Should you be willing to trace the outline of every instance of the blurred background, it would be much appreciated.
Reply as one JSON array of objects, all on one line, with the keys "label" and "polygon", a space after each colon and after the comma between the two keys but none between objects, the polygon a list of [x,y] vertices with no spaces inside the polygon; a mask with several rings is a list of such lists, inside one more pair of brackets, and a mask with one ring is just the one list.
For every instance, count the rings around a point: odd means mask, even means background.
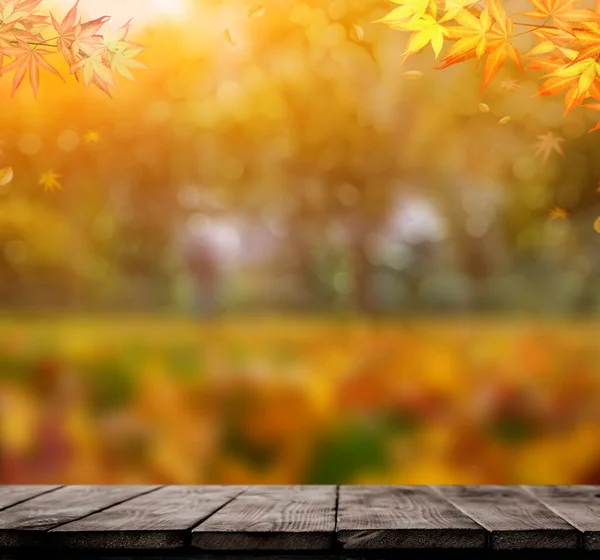
[{"label": "blurred background", "polygon": [[[149,47],[138,57],[151,69],[136,72],[137,84],[120,79],[113,100],[76,82],[43,75],[38,100],[24,87],[10,100],[10,79],[0,81],[0,166],[12,165],[15,179],[0,189],[0,483],[283,483],[600,483],[600,236],[592,226],[600,211],[600,133],[586,134],[599,115],[579,109],[563,117],[563,96],[534,97],[540,76],[507,66],[478,99],[482,70],[472,61],[434,72],[431,48],[401,64],[406,35],[373,22],[395,6],[381,0],[265,0],[258,5],[236,0],[81,0],[84,17],[113,16],[112,29],[134,17],[131,38]],[[536,157],[537,136],[551,132],[563,139],[564,156]],[[37,180],[50,169],[59,174],[62,191],[45,192]],[[63,16],[71,3],[53,0],[52,12]],[[548,213],[558,205],[567,217],[552,219]],[[525,7],[523,2],[507,3],[509,13]],[[518,39],[524,49],[534,45],[526,34]],[[420,79],[406,79],[406,71],[422,71]]]}]

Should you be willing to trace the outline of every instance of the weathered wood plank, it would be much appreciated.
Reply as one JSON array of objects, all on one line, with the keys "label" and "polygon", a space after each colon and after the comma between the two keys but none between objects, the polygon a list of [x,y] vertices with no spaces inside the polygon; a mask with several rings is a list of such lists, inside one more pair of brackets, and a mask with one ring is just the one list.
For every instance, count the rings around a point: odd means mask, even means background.
[{"label": "weathered wood plank", "polygon": [[600,550],[600,486],[582,485],[578,486],[525,486],[524,488],[558,515],[582,532],[581,539],[583,548],[590,550]]},{"label": "weathered wood plank", "polygon": [[337,539],[345,549],[427,548],[480,548],[485,547],[486,534],[484,529],[438,494],[426,487],[392,486],[341,486],[339,490],[339,498],[337,520]]},{"label": "weathered wood plank", "polygon": [[7,485],[5,486],[0,486],[0,510],[7,508],[35,497],[42,494],[58,489],[61,486],[49,485],[31,485],[19,486]]},{"label": "weathered wood plank", "polygon": [[152,493],[143,495],[72,523],[63,525],[51,531],[52,543],[57,546],[68,548],[122,549],[170,549],[185,547],[189,541],[190,529],[209,516],[243,491],[244,487],[234,486],[166,486]]},{"label": "weathered wood plank", "polygon": [[494,549],[529,549],[534,548],[557,549],[573,549],[578,547],[579,534],[576,529],[525,491],[516,486],[437,486],[433,488],[489,531],[489,546]]},{"label": "weathered wood plank", "polygon": [[333,547],[335,539],[336,486],[255,486],[248,489],[225,507],[192,530],[192,545],[203,550],[325,550]]},{"label": "weathered wood plank", "polygon": [[151,486],[66,486],[36,497],[6,509],[0,512],[0,547],[19,547],[38,546],[46,543],[45,536],[47,531],[62,524],[67,523],[156,488]]}]

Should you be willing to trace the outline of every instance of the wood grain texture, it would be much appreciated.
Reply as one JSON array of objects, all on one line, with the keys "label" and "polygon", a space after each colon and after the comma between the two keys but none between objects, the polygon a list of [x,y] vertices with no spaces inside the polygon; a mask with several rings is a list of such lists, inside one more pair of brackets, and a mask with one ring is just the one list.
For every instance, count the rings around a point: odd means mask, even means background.
[{"label": "wood grain texture", "polygon": [[427,548],[480,548],[485,547],[486,534],[484,529],[438,494],[426,487],[392,486],[341,486],[339,490],[339,498],[337,520],[337,539],[345,549]]},{"label": "wood grain texture", "polygon": [[434,489],[489,531],[489,547],[500,550],[531,549],[535,548],[554,549],[573,549],[578,547],[579,541],[578,530],[521,488],[513,486],[435,486]]},{"label": "wood grain texture", "polygon": [[588,550],[600,550],[600,486],[582,485],[578,486],[528,486],[522,487],[549,508],[572,525],[582,532],[581,539],[582,547]]},{"label": "wood grain texture", "polygon": [[156,488],[149,486],[65,486],[51,492],[43,494],[29,500],[8,508],[0,512],[0,547],[18,547],[39,546],[47,543],[46,537],[47,531],[62,524],[67,523]]},{"label": "wood grain texture", "polygon": [[54,546],[70,548],[121,549],[167,549],[180,548],[188,545],[190,529],[209,516],[243,491],[243,487],[233,486],[167,486],[149,494],[143,495],[75,522],[63,525],[50,532]]},{"label": "wood grain texture", "polygon": [[61,486],[41,485],[36,485],[14,486],[8,485],[6,486],[0,486],[0,510],[7,508],[35,497],[42,494],[58,489]]},{"label": "wood grain texture", "polygon": [[203,550],[325,550],[333,547],[335,540],[336,486],[259,486],[249,488],[242,494],[192,531],[192,545]]}]

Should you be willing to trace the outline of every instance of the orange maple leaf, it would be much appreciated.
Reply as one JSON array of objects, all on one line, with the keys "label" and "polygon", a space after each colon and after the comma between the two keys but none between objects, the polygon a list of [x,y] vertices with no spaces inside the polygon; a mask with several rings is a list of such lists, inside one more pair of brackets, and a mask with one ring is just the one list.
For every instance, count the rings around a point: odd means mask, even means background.
[{"label": "orange maple leaf", "polygon": [[[585,107],[593,110],[600,111],[600,103],[587,103],[582,105]],[[593,128],[588,131],[590,133],[600,129],[600,122],[598,122]]]},{"label": "orange maple leaf", "polygon": [[563,208],[556,206],[550,210],[548,214],[551,219],[565,219],[567,216],[567,211]]},{"label": "orange maple leaf", "polygon": [[581,29],[573,30],[573,33],[578,42],[578,46],[583,47],[579,53],[572,62],[574,64],[588,58],[596,58],[600,53],[600,24],[597,22],[581,22]]},{"label": "orange maple leaf", "polygon": [[37,93],[39,85],[39,69],[40,67],[64,80],[57,70],[48,63],[43,57],[52,54],[52,52],[44,49],[36,49],[37,45],[33,46],[17,38],[17,47],[4,47],[0,48],[0,52],[6,55],[15,57],[15,59],[0,71],[0,76],[13,70],[15,71],[12,88],[12,96],[14,94],[23,81],[28,72],[29,74],[29,80],[35,97],[37,97]]},{"label": "orange maple leaf", "polygon": [[506,14],[499,0],[488,0],[486,7],[477,18],[473,13],[466,11],[459,13],[455,18],[460,25],[447,27],[447,37],[458,41],[448,52],[445,57],[441,59],[439,69],[473,58],[482,59],[483,55],[487,55],[484,67],[483,83],[479,93],[481,96],[487,86],[497,74],[505,62],[509,58],[516,64],[520,71],[523,71],[520,56],[510,41],[513,28],[513,21]]},{"label": "orange maple leaf", "polygon": [[590,96],[600,99],[600,76],[599,67],[594,59],[588,58],[575,63],[574,61],[577,56],[577,51],[560,47],[556,47],[556,52],[553,56],[536,59],[527,67],[530,69],[551,71],[545,75],[546,80],[535,95],[553,95],[565,92],[565,114],[574,108],[582,104],[585,99]]},{"label": "orange maple leaf", "polygon": [[519,14],[522,16],[545,21],[551,20],[557,28],[568,33],[572,33],[572,28],[570,23],[577,22],[590,22],[600,20],[600,14],[588,9],[574,9],[579,0],[530,0],[535,9]]},{"label": "orange maple leaf", "polygon": [[495,22],[488,35],[488,56],[485,63],[483,84],[480,90],[480,96],[487,86],[497,74],[508,57],[515,63],[521,72],[523,72],[522,66],[519,54],[509,40],[513,30],[513,23],[511,18],[507,16],[501,3],[500,0],[488,0],[491,15]]}]

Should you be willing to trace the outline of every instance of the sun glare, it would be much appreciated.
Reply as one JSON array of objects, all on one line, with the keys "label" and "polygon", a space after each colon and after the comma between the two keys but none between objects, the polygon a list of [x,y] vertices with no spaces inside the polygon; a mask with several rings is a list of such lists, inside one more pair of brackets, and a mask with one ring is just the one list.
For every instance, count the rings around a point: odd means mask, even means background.
[{"label": "sun glare", "polygon": [[[132,18],[137,25],[144,24],[161,17],[177,18],[182,17],[186,14],[190,0],[80,0],[80,11],[87,17],[94,18],[109,14],[111,18],[111,24],[120,25]],[[73,4],[73,0],[56,0],[57,6],[62,10],[67,10]]]}]

